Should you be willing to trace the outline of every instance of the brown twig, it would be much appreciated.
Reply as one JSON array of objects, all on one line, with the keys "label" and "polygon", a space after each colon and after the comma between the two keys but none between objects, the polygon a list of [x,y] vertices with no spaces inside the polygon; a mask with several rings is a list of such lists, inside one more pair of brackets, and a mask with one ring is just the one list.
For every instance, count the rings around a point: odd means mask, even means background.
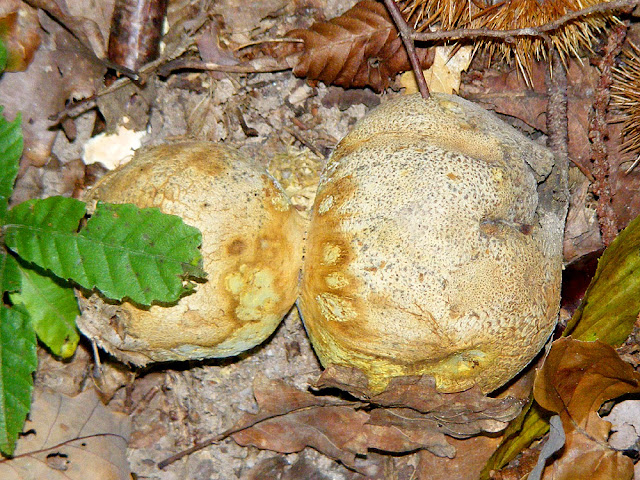
[{"label": "brown twig", "polygon": [[268,73],[282,71],[291,69],[291,66],[285,62],[281,63],[275,62],[270,65],[258,66],[250,61],[242,64],[232,65],[225,65],[198,60],[194,58],[179,58],[165,64],[157,70],[157,74],[161,77],[165,77],[177,70],[184,69],[225,72],[232,73]]},{"label": "brown twig", "polygon": [[548,100],[546,116],[547,132],[548,136],[547,143],[548,147],[553,151],[557,161],[567,164],[568,158],[568,116],[567,83],[566,71],[557,50],[552,48],[551,51],[551,69],[547,75],[547,86]]},{"label": "brown twig", "polygon": [[324,158],[325,156],[315,145],[294,129],[285,126],[284,129],[286,131],[302,144],[310,150],[317,156],[320,158]]},{"label": "brown twig", "polygon": [[38,454],[58,449],[66,445],[79,441],[100,437],[116,437],[121,439],[126,444],[128,444],[128,440],[121,435],[114,433],[97,433],[89,435],[77,437],[63,441],[52,446],[15,455],[11,457],[0,457],[0,463],[8,462],[20,458],[29,457]]},{"label": "brown twig", "polygon": [[[630,10],[640,3],[638,0],[612,0],[614,1],[600,3],[577,11],[570,12],[560,17],[556,20],[537,27],[508,30],[468,29],[458,29],[446,31],[420,32],[411,31],[411,37],[415,41],[457,40],[471,38],[490,38],[503,40],[508,42],[512,42],[514,37],[541,37],[560,28],[573,20],[590,15],[618,10]],[[392,0],[385,0],[385,2]]]},{"label": "brown twig", "polygon": [[383,0],[399,32],[405,48],[412,69],[416,78],[418,89],[424,99],[427,100],[430,96],[428,86],[425,79],[415,47],[415,37],[416,33],[414,29],[408,26],[395,0]]},{"label": "brown twig", "polygon": [[626,35],[627,25],[623,24],[614,28],[609,37],[599,64],[600,74],[594,96],[593,110],[590,115],[589,124],[589,137],[591,141],[591,154],[593,165],[592,171],[595,178],[592,189],[598,200],[596,208],[604,246],[608,245],[614,240],[618,233],[616,216],[611,204],[612,192],[606,140],[608,135],[608,126],[606,118],[610,97],[610,89],[612,82],[612,68],[616,57],[620,51]]},{"label": "brown twig", "polygon": [[232,435],[252,427],[262,422],[272,419],[288,415],[294,412],[318,408],[323,408],[326,406],[348,406],[361,405],[363,402],[351,401],[336,401],[326,405],[316,405],[308,406],[308,405],[283,412],[273,413],[266,412],[253,416],[241,425],[234,426],[215,436],[198,443],[193,446],[178,453],[158,463],[158,468],[163,469],[182,458],[202,449],[226,439]]}]

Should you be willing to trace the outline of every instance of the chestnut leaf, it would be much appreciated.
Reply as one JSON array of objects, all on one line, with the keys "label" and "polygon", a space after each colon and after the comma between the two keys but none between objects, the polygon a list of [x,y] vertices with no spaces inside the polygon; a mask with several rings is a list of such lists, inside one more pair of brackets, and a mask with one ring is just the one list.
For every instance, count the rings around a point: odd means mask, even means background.
[{"label": "chestnut leaf", "polygon": [[21,430],[30,407],[33,384],[32,374],[37,368],[36,338],[27,313],[21,306],[10,308],[0,305],[0,452],[6,455],[11,455],[14,450],[16,440]]},{"label": "chestnut leaf", "polygon": [[68,282],[48,275],[40,269],[27,268],[23,265],[18,265],[19,273],[21,277],[21,287],[19,292],[10,294],[11,303],[15,305],[22,305],[29,313],[37,337],[50,349],[53,354],[66,359],[74,354],[79,340],[79,333],[76,327],[76,317],[80,313],[73,289]]},{"label": "chestnut leaf", "polygon": [[1,115],[2,111],[2,107],[0,107],[0,223],[5,219],[8,207],[8,203],[19,168],[19,160],[21,156],[23,148],[23,139],[21,129],[21,119],[19,115],[10,123]]},{"label": "chestnut leaf", "polygon": [[86,212],[86,205],[78,200],[60,197],[50,197],[45,199],[26,201],[9,211],[3,230],[6,246],[25,260],[50,271],[58,277],[72,281],[86,289],[97,289],[107,297],[116,300],[128,299],[140,305],[150,305],[154,302],[173,303],[190,290],[190,284],[185,282],[187,277],[204,278],[206,273],[200,268],[202,260],[198,247],[202,244],[199,229],[186,225],[178,216],[166,215],[156,208],[141,209],[131,204],[116,205],[99,203],[84,227],[80,228],[80,223]]}]

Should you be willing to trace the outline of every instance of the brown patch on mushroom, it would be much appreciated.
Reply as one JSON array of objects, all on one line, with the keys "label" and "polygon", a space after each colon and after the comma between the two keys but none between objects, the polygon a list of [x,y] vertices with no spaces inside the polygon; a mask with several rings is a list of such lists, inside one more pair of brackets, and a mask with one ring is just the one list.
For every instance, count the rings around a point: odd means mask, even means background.
[{"label": "brown patch on mushroom", "polygon": [[236,238],[226,247],[227,253],[230,255],[238,255],[242,253],[246,248],[246,244],[245,243],[242,239],[238,238]]}]

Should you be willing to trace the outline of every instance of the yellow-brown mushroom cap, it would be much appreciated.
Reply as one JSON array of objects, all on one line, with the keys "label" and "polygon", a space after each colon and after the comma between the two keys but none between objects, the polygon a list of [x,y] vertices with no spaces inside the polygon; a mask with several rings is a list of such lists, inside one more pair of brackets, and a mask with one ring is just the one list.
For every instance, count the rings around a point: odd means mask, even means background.
[{"label": "yellow-brown mushroom cap", "polygon": [[496,389],[518,373],[540,350],[555,325],[559,302],[564,214],[540,209],[538,186],[549,174],[554,164],[552,152],[528,139],[479,106],[451,95],[435,95],[427,102],[416,94],[391,101],[369,114],[339,143],[322,176],[307,238],[302,284],[301,309],[306,328],[321,362],[359,367],[368,375],[371,388],[381,390],[392,376],[433,374],[441,391],[460,391],[477,384],[486,392]]},{"label": "yellow-brown mushroom cap", "polygon": [[147,309],[128,304],[107,304],[96,295],[82,302],[83,316],[78,322],[82,331],[121,360],[138,364],[159,361],[232,356],[251,348],[265,340],[276,328],[297,297],[305,224],[275,180],[262,168],[238,155],[233,149],[207,142],[187,142],[160,146],[139,151],[130,163],[106,175],[88,195],[87,199],[115,203],[132,203],[140,207],[158,207],[165,213],[179,216],[188,224],[200,229],[203,238],[201,250],[207,281],[198,285],[195,293],[184,297],[170,307],[154,305]]}]

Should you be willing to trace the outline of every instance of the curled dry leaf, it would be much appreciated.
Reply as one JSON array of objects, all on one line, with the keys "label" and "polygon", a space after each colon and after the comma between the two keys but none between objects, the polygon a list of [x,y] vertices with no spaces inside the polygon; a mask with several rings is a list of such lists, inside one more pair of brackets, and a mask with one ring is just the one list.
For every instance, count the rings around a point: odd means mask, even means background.
[{"label": "curled dry leaf", "polygon": [[45,11],[59,22],[81,42],[84,47],[88,48],[99,58],[106,58],[107,42],[111,18],[114,7],[115,0],[102,0],[98,2],[91,2],[91,8],[87,8],[86,0],[29,0],[30,4]]},{"label": "curled dry leaf", "polygon": [[357,471],[356,455],[366,455],[371,450],[398,453],[424,449],[439,457],[453,458],[456,454],[456,448],[450,444],[446,436],[465,438],[484,432],[499,432],[520,412],[521,404],[519,400],[511,397],[500,399],[485,397],[477,388],[454,394],[443,394],[436,391],[434,379],[428,376],[395,378],[385,392],[375,395],[368,390],[365,375],[357,369],[330,366],[315,385],[317,389],[338,388],[356,397],[361,401],[347,401],[336,397],[315,395],[289,386],[283,382],[257,378],[254,387],[254,393],[259,409],[256,414],[245,414],[231,430],[233,438],[240,445],[250,445],[283,453],[299,452],[306,447],[311,447]]},{"label": "curled dry leaf", "polygon": [[126,452],[130,431],[130,423],[128,417],[124,414],[113,412],[104,407],[94,390],[88,390],[74,397],[69,397],[44,388],[36,389],[30,415],[24,429],[26,433],[18,442],[13,459],[0,459],[0,477],[4,480],[25,480],[29,479],[48,480],[130,480],[130,475]]},{"label": "curled dry leaf", "polygon": [[415,412],[410,415],[414,422],[435,421],[442,432],[456,438],[466,438],[484,432],[497,432],[506,428],[507,424],[519,414],[524,402],[514,397],[496,398],[484,396],[477,386],[462,392],[452,393],[441,393],[436,390],[435,380],[427,375],[398,377],[391,380],[386,390],[375,395],[369,388],[366,375],[356,368],[331,365],[323,373],[316,384],[315,388],[337,388],[343,390],[360,399],[378,406],[397,409],[406,415],[408,410]]},{"label": "curled dry leaf", "polygon": [[554,342],[546,361],[537,376],[534,386],[534,397],[542,407],[560,415],[566,436],[566,444],[561,456],[545,469],[543,480],[587,479],[594,480],[617,479],[621,480],[633,478],[633,461],[609,446],[606,442],[612,425],[601,419],[596,412],[604,402],[626,394],[640,392],[640,375],[628,364],[621,360],[613,348],[601,342],[584,342],[568,338],[563,338]]},{"label": "curled dry leaf", "polygon": [[23,160],[35,166],[42,166],[48,161],[57,130],[51,128],[53,123],[50,117],[63,109],[67,100],[87,98],[95,92],[95,80],[103,77],[104,67],[87,59],[84,55],[78,53],[78,42],[62,27],[41,12],[39,19],[42,26],[42,45],[35,53],[33,60],[24,72],[4,72],[0,82],[0,105],[5,105],[5,112],[9,118],[13,118],[18,112],[22,112],[22,119],[24,142]]},{"label": "curled dry leaf", "polygon": [[434,427],[428,429],[412,425],[408,427],[391,422],[382,415],[375,417],[363,409],[368,404],[342,400],[335,397],[315,395],[309,392],[303,392],[278,380],[271,381],[259,376],[254,383],[254,394],[260,410],[255,414],[245,414],[231,430],[236,432],[231,437],[240,445],[250,445],[283,453],[298,452],[307,447],[311,447],[334,459],[338,460],[351,468],[357,469],[356,455],[366,455],[370,448],[388,452],[407,452],[425,448],[440,456],[454,456],[456,450],[448,444],[444,435]]},{"label": "curled dry leaf", "polygon": [[[390,85],[390,79],[398,73],[410,69],[409,61],[396,28],[382,3],[371,0],[362,0],[342,15],[325,22],[317,22],[308,29],[291,31],[285,36],[304,40],[303,49],[293,67],[293,73],[299,76],[345,87],[361,87],[368,86],[380,92]],[[418,54],[423,68],[427,68],[433,61],[432,51],[425,49],[418,49]]]},{"label": "curled dry leaf", "polygon": [[31,61],[36,50],[39,46],[41,40],[40,36],[38,19],[36,10],[18,0],[5,0],[0,6],[0,36],[7,50],[8,57],[5,71],[20,71],[25,70]]}]

